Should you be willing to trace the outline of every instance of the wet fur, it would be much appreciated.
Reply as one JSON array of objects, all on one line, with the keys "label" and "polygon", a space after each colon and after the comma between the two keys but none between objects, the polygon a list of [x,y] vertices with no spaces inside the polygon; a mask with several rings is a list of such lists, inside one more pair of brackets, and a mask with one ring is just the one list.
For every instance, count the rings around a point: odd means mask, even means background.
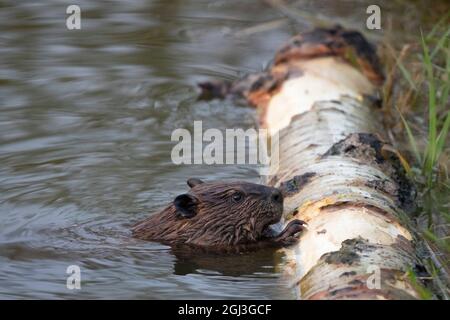
[{"label": "wet fur", "polygon": [[[210,182],[196,185],[188,192],[199,200],[197,204],[197,214],[190,218],[181,216],[173,203],[169,205],[159,213],[153,215],[133,227],[133,236],[140,239],[156,241],[172,245],[186,244],[199,246],[222,247],[228,247],[240,244],[249,244],[265,238],[265,231],[268,226],[279,221],[282,214],[282,203],[275,203],[270,200],[270,193],[276,189],[260,185],[244,182]],[[244,196],[243,200],[237,203],[233,202],[232,195],[239,190]]]}]

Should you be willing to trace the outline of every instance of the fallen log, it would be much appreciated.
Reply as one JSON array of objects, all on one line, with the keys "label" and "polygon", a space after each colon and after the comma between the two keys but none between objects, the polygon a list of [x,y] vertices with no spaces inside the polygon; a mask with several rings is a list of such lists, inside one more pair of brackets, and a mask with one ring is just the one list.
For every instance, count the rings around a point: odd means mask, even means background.
[{"label": "fallen log", "polygon": [[286,252],[290,262],[287,270],[301,299],[420,299],[416,284],[411,282],[407,272],[423,272],[424,268],[419,260],[413,231],[408,225],[407,213],[414,205],[414,189],[406,177],[402,162],[395,150],[387,144],[381,119],[379,91],[384,80],[383,71],[373,46],[358,32],[335,27],[314,30],[294,37],[276,55],[268,70],[233,82],[207,82],[200,85],[204,95],[223,98],[229,96],[242,98],[258,109],[260,126],[268,129],[271,134],[279,134],[279,163],[267,180],[268,185],[280,187],[285,197],[285,223],[294,218],[304,220],[309,226],[297,245]]}]

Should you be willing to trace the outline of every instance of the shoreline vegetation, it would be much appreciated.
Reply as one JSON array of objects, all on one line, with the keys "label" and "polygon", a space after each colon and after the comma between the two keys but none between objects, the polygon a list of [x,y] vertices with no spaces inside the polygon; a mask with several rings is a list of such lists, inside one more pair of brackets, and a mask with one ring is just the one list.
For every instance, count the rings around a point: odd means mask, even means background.
[{"label": "shoreline vegetation", "polygon": [[385,54],[388,66],[387,79],[384,89],[384,98],[385,118],[391,139],[406,159],[405,168],[416,186],[418,205],[412,218],[416,225],[417,230],[423,239],[426,261],[431,274],[423,277],[410,271],[409,277],[418,284],[420,279],[425,283],[433,281],[440,292],[433,292],[426,288],[421,289],[423,299],[431,299],[434,293],[445,300],[450,298],[450,278],[449,274],[450,250],[450,145],[449,141],[450,115],[449,93],[450,85],[450,13],[441,18],[430,30],[419,30],[416,41],[404,44],[397,50],[388,41],[384,43]]}]

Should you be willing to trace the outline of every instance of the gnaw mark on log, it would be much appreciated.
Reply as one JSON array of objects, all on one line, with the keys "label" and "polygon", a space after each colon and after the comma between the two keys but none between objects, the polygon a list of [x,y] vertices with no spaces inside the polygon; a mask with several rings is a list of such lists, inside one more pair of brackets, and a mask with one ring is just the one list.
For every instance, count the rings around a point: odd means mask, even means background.
[{"label": "gnaw mark on log", "polygon": [[[223,99],[229,96],[236,100],[242,100],[256,106],[259,98],[260,100],[262,95],[270,95],[280,87],[284,80],[295,74],[287,72],[270,73],[270,71],[249,74],[240,79],[236,80],[232,82],[224,80],[215,80],[202,82],[197,85],[202,89],[199,99],[212,99],[214,98]],[[295,75],[299,75],[297,72]]]},{"label": "gnaw mark on log", "polygon": [[283,194],[283,196],[287,197],[293,195],[297,193],[310,181],[312,177],[316,176],[316,172],[308,172],[301,175],[293,176],[295,177],[291,179],[283,182],[282,181],[279,188]]},{"label": "gnaw mark on log", "polygon": [[286,62],[292,59],[302,59],[313,58],[323,56],[339,56],[348,62],[354,64],[365,73],[367,77],[377,85],[381,85],[385,77],[375,49],[363,36],[360,32],[352,30],[344,30],[340,25],[330,28],[318,28],[293,37],[285,46],[278,51],[275,58],[275,65]]},{"label": "gnaw mark on log", "polygon": [[[261,107],[277,92],[285,80],[303,76],[303,71],[292,62],[330,56],[338,57],[348,63],[354,65],[364,73],[368,79],[377,85],[381,85],[384,81],[384,75],[374,47],[358,31],[346,30],[339,26],[329,28],[319,28],[293,37],[276,53],[274,61],[265,71],[249,74],[240,79],[233,81],[220,81],[216,80],[203,82],[198,84],[202,91],[200,97],[205,99],[216,98],[222,99],[228,96],[238,100],[242,99],[251,105]],[[377,104],[376,97],[369,96],[365,98]]]},{"label": "gnaw mark on log", "polygon": [[396,201],[399,206],[406,211],[413,211],[415,207],[416,190],[410,180],[406,177],[406,172],[400,160],[396,154],[387,150],[390,148],[384,148],[387,144],[379,139],[376,135],[369,133],[352,133],[342,140],[336,143],[320,157],[323,158],[339,155],[356,159],[359,161],[376,166],[395,182],[395,190],[392,189],[393,185],[387,186],[381,181],[373,181],[369,182],[369,186],[388,192],[396,197]]}]

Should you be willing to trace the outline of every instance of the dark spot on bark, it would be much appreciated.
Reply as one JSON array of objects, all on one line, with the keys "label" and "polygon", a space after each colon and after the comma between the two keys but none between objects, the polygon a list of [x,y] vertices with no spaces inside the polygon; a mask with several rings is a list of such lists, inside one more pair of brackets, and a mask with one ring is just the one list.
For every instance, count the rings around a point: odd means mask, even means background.
[{"label": "dark spot on bark", "polygon": [[364,284],[364,282],[360,280],[356,279],[351,281],[350,280],[349,284],[355,286]]},{"label": "dark spot on bark", "polygon": [[341,250],[324,254],[321,259],[324,259],[325,262],[331,264],[343,264],[352,265],[352,264],[360,261],[361,256],[356,252],[365,252],[374,250],[376,247],[368,242],[368,241],[360,237],[352,239],[348,239],[342,242]]},{"label": "dark spot on bark", "polygon": [[348,250],[342,249],[339,251],[328,253],[326,255],[325,262],[329,264],[344,264],[351,265],[355,262],[357,262],[360,260],[360,256],[356,253]]},{"label": "dark spot on bark", "polygon": [[360,237],[357,237],[359,238],[345,240],[342,244],[342,245],[347,247],[349,249],[360,252],[367,252],[372,251],[376,249],[376,245],[371,244],[366,240]]},{"label": "dark spot on bark", "polygon": [[352,294],[352,293],[354,290],[354,288],[352,287],[344,287],[346,288],[342,288],[331,291],[330,294],[332,296],[337,296],[335,295],[340,294],[341,296],[345,296],[349,297],[356,296],[356,294]]},{"label": "dark spot on bark", "polygon": [[363,95],[364,102],[368,105],[376,108],[381,109],[382,107],[382,99],[380,95],[369,95],[365,94],[367,95]]},{"label": "dark spot on bark", "polygon": [[340,250],[332,252],[326,253],[322,256],[326,263],[335,264],[344,264],[351,265],[360,261],[361,256],[358,252],[366,252],[371,251],[376,249],[376,246],[370,244],[368,240],[363,239],[362,237],[352,239],[348,239],[342,242],[342,246]]},{"label": "dark spot on bark", "polygon": [[300,175],[298,175],[291,179],[287,181],[282,182],[280,185],[279,189],[280,189],[284,196],[290,196],[294,194],[299,192],[316,174],[315,172],[307,172],[307,173]]},{"label": "dark spot on bark", "polygon": [[381,152],[381,148],[383,144],[375,135],[368,133],[354,133],[349,135],[342,140],[336,143],[326,152],[322,155],[322,159],[328,156],[338,155],[342,155],[351,157],[363,160],[374,160],[378,163],[384,162],[384,159]]},{"label": "dark spot on bark", "polygon": [[370,146],[375,152],[377,162],[382,162],[385,160],[384,159],[381,153],[381,148],[383,144],[374,134],[366,133],[360,133],[359,135],[359,139],[362,144]]},{"label": "dark spot on bark", "polygon": [[310,149],[313,148],[318,147],[318,145],[313,143],[311,144],[309,144],[306,148],[306,149]]},{"label": "dark spot on bark", "polygon": [[393,196],[397,196],[397,186],[393,183],[388,180],[384,179],[373,179],[375,180],[371,180],[367,181],[365,185],[370,188],[380,191],[388,195]]},{"label": "dark spot on bark", "polygon": [[356,271],[347,271],[349,272],[345,272],[340,275],[340,277],[344,277],[353,276],[357,274]]},{"label": "dark spot on bark", "polygon": [[321,108],[320,111],[325,110],[329,110],[335,113],[339,113],[345,115],[347,115],[347,112],[341,109],[337,108],[334,106],[327,108]]},{"label": "dark spot on bark", "polygon": [[356,149],[356,146],[352,145],[348,146],[344,149],[345,154],[346,153],[348,153],[353,150]]},{"label": "dark spot on bark", "polygon": [[394,164],[394,172],[392,178],[395,180],[399,187],[397,197],[399,206],[406,211],[410,212],[414,211],[416,206],[415,199],[417,195],[417,192],[415,187],[412,183],[407,177],[404,169],[399,160]]}]

